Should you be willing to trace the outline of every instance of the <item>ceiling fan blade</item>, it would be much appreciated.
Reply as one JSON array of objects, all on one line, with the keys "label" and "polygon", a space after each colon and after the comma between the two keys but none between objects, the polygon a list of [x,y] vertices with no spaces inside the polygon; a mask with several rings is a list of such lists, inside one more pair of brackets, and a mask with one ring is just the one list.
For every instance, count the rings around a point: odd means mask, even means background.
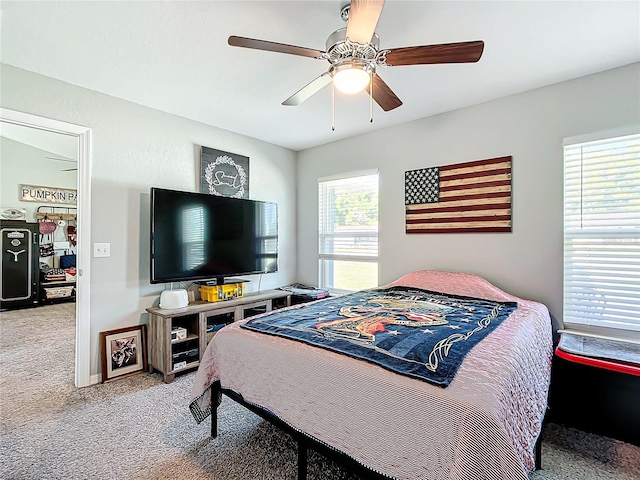
[{"label": "ceiling fan blade", "polygon": [[325,72],[297,92],[282,103],[282,105],[290,106],[294,106],[298,105],[316,93],[327,85],[332,82],[332,77],[329,72]]},{"label": "ceiling fan blade", "polygon": [[[385,111],[390,111],[402,105],[403,103],[388,86],[377,74],[374,74],[373,79],[373,98],[380,107]],[[369,87],[367,84],[366,90],[369,94]]]},{"label": "ceiling fan blade", "polygon": [[370,42],[372,38],[385,2],[384,0],[352,0],[350,4],[348,24],[347,25],[347,36],[351,41],[363,44]]},{"label": "ceiling fan blade", "polygon": [[386,63],[391,66],[451,63],[470,63],[477,62],[483,53],[484,45],[484,41],[474,41],[470,42],[465,42],[420,46],[407,47],[392,49],[386,53]]},{"label": "ceiling fan blade", "polygon": [[261,50],[276,52],[315,58],[318,59],[322,59],[322,56],[325,52],[319,50],[303,47],[279,43],[242,37],[236,36],[230,36],[227,43],[232,46],[242,47]]}]

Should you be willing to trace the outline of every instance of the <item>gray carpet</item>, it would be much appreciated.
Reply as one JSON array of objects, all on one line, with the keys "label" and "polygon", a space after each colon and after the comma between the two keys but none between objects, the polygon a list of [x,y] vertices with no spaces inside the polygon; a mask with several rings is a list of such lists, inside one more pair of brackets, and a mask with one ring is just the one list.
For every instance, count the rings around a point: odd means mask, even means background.
[{"label": "gray carpet", "polygon": [[[73,387],[74,335],[73,303],[29,309],[0,312],[0,418],[1,424],[0,457],[0,479],[182,479],[260,479],[269,480],[294,479],[296,475],[296,451],[294,442],[288,436],[228,399],[220,406],[219,437],[215,440],[209,439],[209,422],[197,426],[188,409],[189,394],[195,373],[178,376],[172,384],[164,384],[159,374],[142,374],[78,390]],[[530,480],[628,480],[640,478],[640,448],[610,439],[555,425],[545,427],[543,449],[543,470],[530,474]],[[355,479],[318,454],[309,454],[309,479]]]}]

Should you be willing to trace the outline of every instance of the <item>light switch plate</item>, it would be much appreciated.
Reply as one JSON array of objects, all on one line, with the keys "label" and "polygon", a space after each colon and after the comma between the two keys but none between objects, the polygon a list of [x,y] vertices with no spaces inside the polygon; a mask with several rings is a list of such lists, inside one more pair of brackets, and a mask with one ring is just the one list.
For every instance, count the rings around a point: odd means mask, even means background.
[{"label": "light switch plate", "polygon": [[94,257],[110,257],[110,243],[94,243]]}]

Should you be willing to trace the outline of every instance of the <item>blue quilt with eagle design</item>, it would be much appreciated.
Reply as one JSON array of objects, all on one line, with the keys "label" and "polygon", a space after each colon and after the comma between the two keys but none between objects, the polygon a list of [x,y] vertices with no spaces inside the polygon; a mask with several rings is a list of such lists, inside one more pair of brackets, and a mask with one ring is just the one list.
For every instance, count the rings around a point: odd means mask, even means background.
[{"label": "blue quilt with eagle design", "polygon": [[299,308],[273,312],[247,321],[242,328],[303,342],[370,362],[400,374],[423,380],[443,388],[450,384],[467,353],[478,343],[502,323],[517,307],[517,302],[501,302],[434,292],[411,287],[396,286],[391,288],[366,290],[324,300]]}]

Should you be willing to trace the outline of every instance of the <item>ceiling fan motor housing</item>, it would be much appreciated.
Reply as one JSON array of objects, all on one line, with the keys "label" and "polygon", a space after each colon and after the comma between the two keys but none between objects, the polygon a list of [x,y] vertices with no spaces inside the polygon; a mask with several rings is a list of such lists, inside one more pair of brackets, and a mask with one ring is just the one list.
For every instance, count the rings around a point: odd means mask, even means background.
[{"label": "ceiling fan motor housing", "polygon": [[335,63],[347,58],[359,58],[365,60],[375,61],[379,49],[380,41],[378,36],[375,32],[369,43],[361,44],[349,40],[346,35],[348,28],[341,28],[332,33],[327,39],[326,44],[326,57],[331,63]]},{"label": "ceiling fan motor housing", "polygon": [[339,69],[347,67],[354,68],[359,68],[369,72],[375,72],[375,64],[380,55],[379,50],[380,38],[374,33],[371,41],[365,44],[360,44],[352,41],[346,37],[347,28],[341,28],[332,33],[328,38],[326,42],[326,52],[324,56],[332,65],[330,71],[332,74]]}]

